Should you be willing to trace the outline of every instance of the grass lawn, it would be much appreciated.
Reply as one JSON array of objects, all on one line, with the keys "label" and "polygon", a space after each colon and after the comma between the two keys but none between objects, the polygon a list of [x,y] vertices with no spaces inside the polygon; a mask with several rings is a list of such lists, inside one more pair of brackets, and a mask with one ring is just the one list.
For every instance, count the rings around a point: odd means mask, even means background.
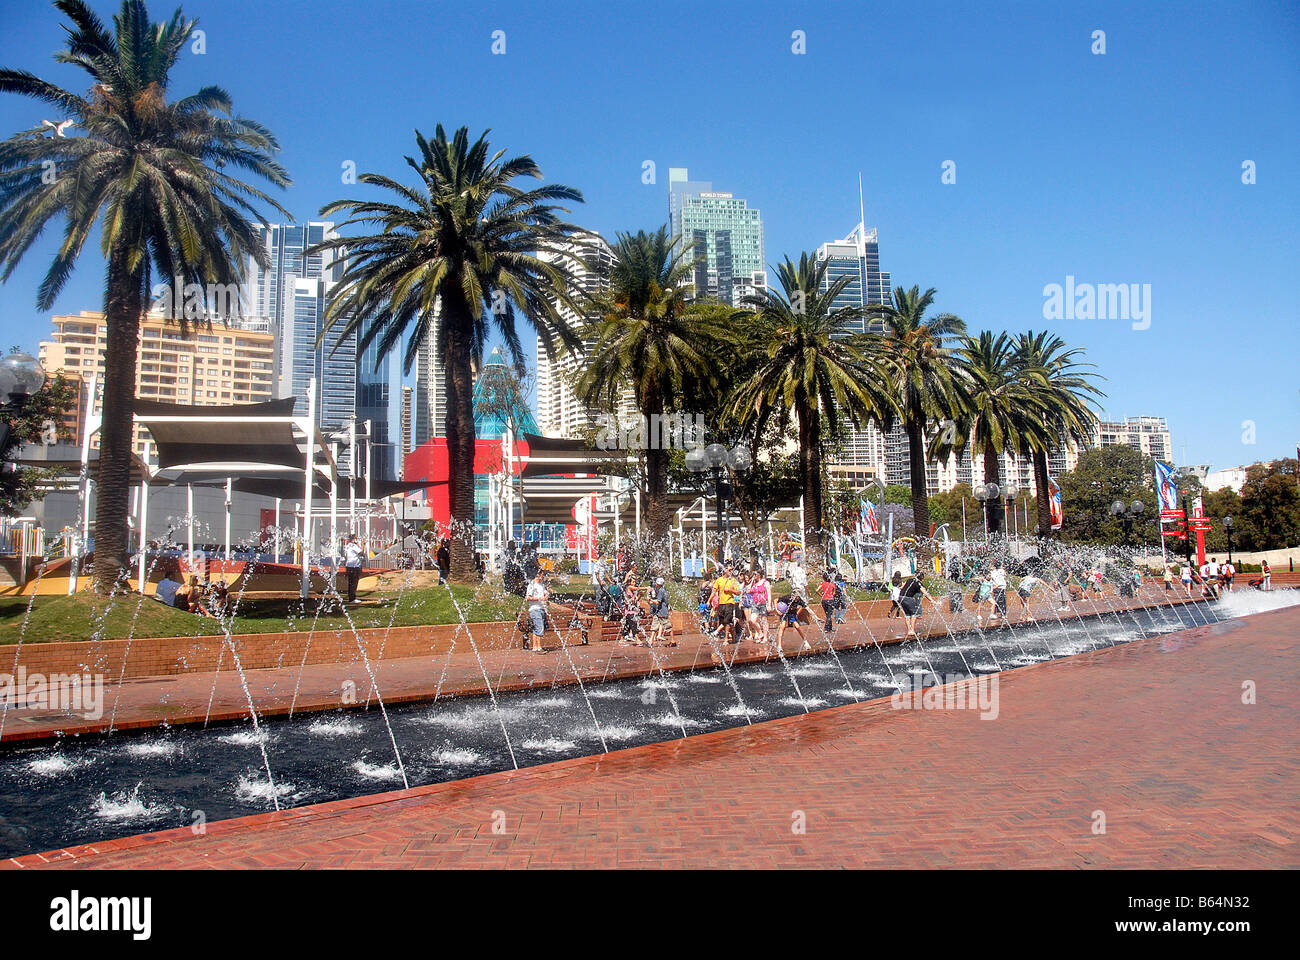
[{"label": "grass lawn", "polygon": [[[215,620],[175,610],[149,598],[129,595],[117,598],[110,606],[93,593],[83,592],[73,596],[37,596],[23,635],[26,643],[88,640],[97,634],[102,638],[212,635],[221,632]],[[453,623],[459,621],[452,596],[469,622],[513,620],[523,600],[489,587],[456,586],[450,596],[446,587],[407,588],[399,600],[396,588],[375,591],[367,596],[381,601],[347,609],[357,628]],[[320,599],[313,597],[305,606],[297,599],[246,599],[241,602],[231,631],[236,634],[311,630]],[[29,597],[0,598],[0,645],[18,642]],[[337,611],[321,614],[314,624],[317,630],[347,629],[349,621]]]}]

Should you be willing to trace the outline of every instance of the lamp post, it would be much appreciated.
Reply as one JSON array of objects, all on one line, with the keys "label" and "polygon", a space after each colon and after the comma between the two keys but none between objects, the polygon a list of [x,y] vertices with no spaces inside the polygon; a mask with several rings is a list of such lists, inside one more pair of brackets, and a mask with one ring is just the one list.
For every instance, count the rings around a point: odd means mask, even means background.
[{"label": "lamp post", "polygon": [[989,533],[989,514],[992,508],[992,504],[999,498],[1001,491],[997,483],[991,483],[980,484],[975,487],[973,493],[976,499],[980,501],[984,518],[986,541]]},{"label": "lamp post", "polygon": [[1233,546],[1233,538],[1235,523],[1232,516],[1228,515],[1223,518],[1223,524],[1227,539],[1228,559],[1228,563],[1232,564]]},{"label": "lamp post", "polygon": [[719,563],[723,562],[728,530],[728,513],[724,509],[724,502],[730,498],[732,493],[730,485],[724,482],[724,471],[727,466],[737,474],[745,472],[752,466],[752,456],[748,447],[743,442],[729,451],[723,444],[715,443],[702,447],[696,447],[687,452],[685,459],[686,467],[693,472],[702,474],[708,472],[712,473],[718,529],[718,549],[716,558]]},{"label": "lamp post", "polygon": [[0,452],[7,448],[11,431],[10,419],[20,414],[29,398],[44,385],[46,378],[45,372],[35,357],[25,353],[15,352],[0,358],[0,412],[4,413],[0,424]]},{"label": "lamp post", "polygon": [[1116,499],[1112,504],[1110,510],[1111,514],[1121,522],[1124,532],[1124,544],[1128,545],[1131,538],[1131,532],[1134,522],[1144,513],[1145,505],[1141,500],[1135,500],[1128,504]]}]

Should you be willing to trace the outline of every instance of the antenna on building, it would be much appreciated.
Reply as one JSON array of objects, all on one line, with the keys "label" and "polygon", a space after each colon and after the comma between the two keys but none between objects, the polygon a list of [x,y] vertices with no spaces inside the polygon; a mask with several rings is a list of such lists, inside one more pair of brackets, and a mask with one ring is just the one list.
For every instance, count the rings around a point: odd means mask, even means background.
[{"label": "antenna on building", "polygon": [[865,240],[865,215],[862,174],[860,170],[859,175],[859,188],[860,210],[860,224],[863,240]]}]

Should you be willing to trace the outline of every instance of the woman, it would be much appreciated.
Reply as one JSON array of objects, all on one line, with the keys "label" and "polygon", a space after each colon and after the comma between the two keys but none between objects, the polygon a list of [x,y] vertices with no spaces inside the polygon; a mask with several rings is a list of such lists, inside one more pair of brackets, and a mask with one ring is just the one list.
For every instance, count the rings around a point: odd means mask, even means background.
[{"label": "woman", "polygon": [[1262,584],[1263,591],[1271,591],[1271,568],[1267,559],[1263,559],[1261,564]]},{"label": "woman", "polygon": [[1164,569],[1163,580],[1165,593],[1168,594],[1173,590],[1174,576],[1172,565],[1167,564]]},{"label": "woman", "polygon": [[901,572],[895,572],[891,581],[889,590],[891,603],[891,607],[888,614],[888,618],[900,617],[904,614],[900,600],[900,590],[902,582]]},{"label": "woman", "polygon": [[823,574],[818,590],[825,619],[824,632],[828,636],[833,634],[835,626],[835,602],[836,588],[832,573],[826,570]]},{"label": "woman", "polygon": [[762,571],[756,571],[752,575],[747,591],[753,605],[747,610],[747,618],[750,624],[750,628],[758,643],[765,645],[768,641],[768,609],[771,602],[771,592],[769,583]]}]

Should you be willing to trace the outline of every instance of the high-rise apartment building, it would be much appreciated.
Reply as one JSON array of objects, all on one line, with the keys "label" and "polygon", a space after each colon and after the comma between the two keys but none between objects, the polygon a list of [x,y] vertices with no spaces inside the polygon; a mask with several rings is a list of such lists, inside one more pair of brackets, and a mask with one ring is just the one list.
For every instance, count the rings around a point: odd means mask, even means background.
[{"label": "high-rise apartment building", "polygon": [[1152,458],[1167,461],[1172,457],[1173,450],[1170,432],[1165,418],[1150,416],[1129,417],[1122,421],[1101,421],[1096,425],[1092,446],[1098,448],[1120,445],[1126,445]]},{"label": "high-rise apartment building", "polygon": [[758,275],[766,276],[763,224],[759,210],[749,208],[746,200],[735,197],[732,193],[715,191],[711,182],[691,181],[687,168],[671,168],[669,172],[669,223],[671,232],[682,237],[683,244],[693,244],[691,254],[696,258],[694,282],[696,297],[710,296],[728,304],[738,304],[744,291],[737,288],[754,287]]},{"label": "high-rise apartment building", "polygon": [[[574,391],[574,383],[586,367],[586,352],[593,345],[589,342],[572,354],[557,346],[554,358],[548,355],[540,336],[537,342],[537,422],[547,435],[577,438],[583,437],[597,422],[597,413],[578,399]],[[587,237],[574,241],[569,249],[578,262],[571,262],[571,267],[582,295],[594,298],[605,289],[607,276],[614,259],[612,250],[603,238],[594,233]],[[565,321],[575,330],[588,319],[564,307],[561,312]],[[622,416],[630,414],[634,406],[629,389],[615,412]]]},{"label": "high-rise apartment building", "polygon": [[413,433],[415,446],[421,446],[436,437],[446,436],[446,373],[442,358],[436,348],[438,329],[440,324],[439,307],[435,306],[434,315],[425,338],[419,348],[416,360],[416,382],[414,394],[414,418]]},{"label": "high-rise apartment building", "polygon": [[[258,319],[242,320],[238,326],[213,323],[210,327],[194,326],[185,335],[175,323],[156,313],[145,316],[140,325],[137,367],[137,397],[183,404],[220,405],[261,402],[275,398],[275,341],[266,321]],[[90,377],[96,373],[102,386],[108,334],[103,313],[84,310],[77,315],[53,316],[54,331],[50,340],[40,343],[39,360],[50,373],[61,371],[70,379],[80,380],[80,398],[76,409],[68,412],[67,423],[74,436],[80,435]],[[148,430],[137,426],[132,448],[143,457],[147,452]],[[97,394],[95,412],[102,412],[102,388]],[[91,443],[98,446],[98,436]]]}]

